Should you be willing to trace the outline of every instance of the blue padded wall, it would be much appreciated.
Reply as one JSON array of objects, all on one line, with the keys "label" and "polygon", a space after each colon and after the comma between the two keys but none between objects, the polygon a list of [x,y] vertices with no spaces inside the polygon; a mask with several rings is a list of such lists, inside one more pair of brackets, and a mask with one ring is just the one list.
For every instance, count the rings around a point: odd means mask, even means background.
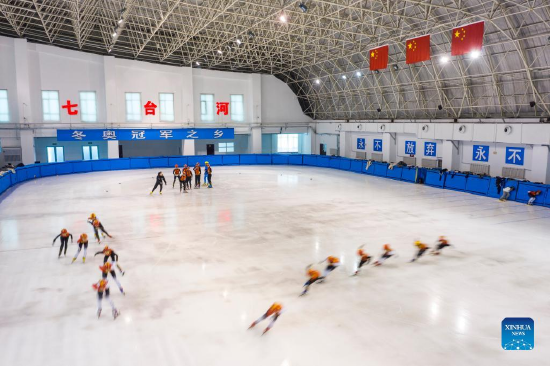
[{"label": "blue padded wall", "polygon": [[240,164],[243,165],[255,165],[256,163],[256,155],[240,155]]},{"label": "blue padded wall", "polygon": [[339,162],[339,169],[344,170],[351,170],[351,164],[352,160],[348,158],[341,158]]},{"label": "blue padded wall", "polygon": [[240,162],[239,155],[222,155],[222,161],[223,165],[239,165]]},{"label": "blue padded wall", "polygon": [[453,174],[455,173],[447,173],[446,176],[444,187],[450,189],[462,191],[466,190],[466,184],[467,178],[465,174],[459,173]]},{"label": "blue padded wall", "polygon": [[440,171],[434,171],[428,170],[426,174],[425,184],[430,186],[437,187],[443,187],[445,183],[446,173],[444,173],[440,175]]},{"label": "blue padded wall", "polygon": [[272,158],[272,164],[277,165],[287,165],[289,161],[289,156],[287,155],[273,155]]},{"label": "blue padded wall", "polygon": [[401,178],[402,180],[411,182],[415,182],[416,180],[416,168],[414,167],[403,167],[402,169]]},{"label": "blue padded wall", "polygon": [[487,195],[491,181],[491,177],[483,177],[472,175],[470,175],[466,182],[466,191],[478,194]]},{"label": "blue padded wall", "polygon": [[519,182],[516,195],[516,200],[520,202],[526,202],[529,200],[528,191],[534,191],[541,190],[541,194],[536,197],[534,204],[537,205],[543,205],[545,201],[546,195],[547,197],[548,186],[544,185],[536,184],[525,182]]},{"label": "blue padded wall", "polygon": [[403,168],[395,166],[391,169],[388,168],[386,171],[386,175],[388,178],[400,180],[402,179]]},{"label": "blue padded wall", "polygon": [[388,164],[387,163],[375,162],[372,165],[374,166],[373,175],[381,177],[386,177],[387,173]]},{"label": "blue padded wall", "polygon": [[290,155],[288,159],[290,165],[302,165],[303,163],[303,155]]}]

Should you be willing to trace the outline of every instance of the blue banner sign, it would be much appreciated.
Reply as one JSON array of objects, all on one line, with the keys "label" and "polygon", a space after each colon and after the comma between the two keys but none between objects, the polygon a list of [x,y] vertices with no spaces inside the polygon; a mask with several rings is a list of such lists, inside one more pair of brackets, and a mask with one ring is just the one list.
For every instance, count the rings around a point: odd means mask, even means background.
[{"label": "blue banner sign", "polygon": [[234,128],[195,128],[197,129],[189,128],[185,129],[93,129],[71,130],[57,130],[57,141],[91,141],[114,140],[122,141],[143,140],[168,140],[201,139],[234,139]]}]

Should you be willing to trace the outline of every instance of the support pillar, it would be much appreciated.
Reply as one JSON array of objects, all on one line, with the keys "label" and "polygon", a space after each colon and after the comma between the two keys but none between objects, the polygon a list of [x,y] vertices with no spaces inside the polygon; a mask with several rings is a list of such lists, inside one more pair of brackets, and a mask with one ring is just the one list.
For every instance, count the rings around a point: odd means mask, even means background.
[{"label": "support pillar", "polygon": [[36,160],[36,157],[34,141],[34,130],[20,130],[20,138],[22,153],[22,160],[23,164],[27,165],[34,164]]},{"label": "support pillar", "polygon": [[548,170],[550,165],[550,152],[548,146],[540,145],[534,145],[532,153],[531,174],[529,180],[535,182],[549,183],[550,173]]},{"label": "support pillar", "polygon": [[261,127],[252,127],[250,133],[250,140],[249,147],[250,153],[255,154],[261,154],[262,152],[262,132]]},{"label": "support pillar", "polygon": [[350,158],[351,156],[351,133],[349,132],[344,131],[340,131],[339,140],[339,156],[343,157],[347,157]]},{"label": "support pillar", "polygon": [[397,158],[397,150],[396,135],[391,133],[385,132],[382,137],[383,142],[382,146],[383,160],[389,163],[395,163]]},{"label": "support pillar", "polygon": [[32,113],[31,103],[29,73],[29,65],[27,45],[26,39],[14,39],[15,74],[17,89],[17,107],[18,122],[22,124],[24,123],[37,122],[39,121],[33,121],[31,111]]},{"label": "support pillar", "polygon": [[444,140],[442,146],[442,168],[450,170],[460,170],[460,158],[458,146],[459,142],[458,141]]},{"label": "support pillar", "polygon": [[107,155],[108,159],[115,159],[119,158],[119,141],[117,140],[108,140],[107,143]]}]

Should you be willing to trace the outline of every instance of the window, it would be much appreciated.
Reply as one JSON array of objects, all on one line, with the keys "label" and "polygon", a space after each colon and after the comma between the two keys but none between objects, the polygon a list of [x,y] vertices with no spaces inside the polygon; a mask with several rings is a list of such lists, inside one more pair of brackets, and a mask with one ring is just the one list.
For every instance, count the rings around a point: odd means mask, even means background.
[{"label": "window", "polygon": [[8,97],[7,90],[0,90],[0,122],[9,122],[9,114]]},{"label": "window", "polygon": [[84,146],[82,147],[83,151],[83,160],[97,160],[99,159],[98,146],[93,146],[87,145],[89,146]]},{"label": "window", "polygon": [[175,120],[174,111],[174,93],[160,93],[160,121],[167,121],[172,122]]},{"label": "window", "polygon": [[237,122],[244,122],[244,96],[239,94],[240,95],[230,95],[231,120]]},{"label": "window", "polygon": [[219,143],[218,146],[218,151],[221,153],[227,153],[234,152],[234,142],[230,142],[226,143]]},{"label": "window", "polygon": [[42,91],[42,95],[43,117],[44,121],[60,121],[59,102],[59,95],[58,91]]},{"label": "window", "polygon": [[64,162],[64,148],[62,147],[47,147],[48,163],[60,162]]},{"label": "window", "polygon": [[214,95],[212,94],[201,94],[201,121],[214,121]]},{"label": "window", "polygon": [[80,98],[81,120],[84,122],[97,122],[96,94],[94,91],[90,91],[86,92],[80,92]]},{"label": "window", "polygon": [[297,134],[279,134],[278,137],[277,151],[280,153],[290,153],[299,152],[298,143],[298,139],[299,135]]},{"label": "window", "polygon": [[140,93],[126,93],[126,117],[127,121],[136,121],[141,122],[141,98]]}]

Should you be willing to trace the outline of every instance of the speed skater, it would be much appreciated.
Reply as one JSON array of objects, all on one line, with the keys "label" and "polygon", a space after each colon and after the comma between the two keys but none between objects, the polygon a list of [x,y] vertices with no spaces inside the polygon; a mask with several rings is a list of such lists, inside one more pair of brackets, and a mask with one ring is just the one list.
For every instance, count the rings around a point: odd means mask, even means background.
[{"label": "speed skater", "polygon": [[442,249],[446,247],[451,246],[451,244],[449,244],[447,239],[444,236],[440,236],[438,243],[435,249],[434,248],[431,252],[432,255],[438,255],[440,254]]},{"label": "speed skater", "polygon": [[282,313],[283,312],[283,308],[282,304],[275,302],[270,307],[262,316],[252,323],[248,329],[250,329],[257,325],[260,322],[267,318],[272,317],[271,321],[267,327],[262,334],[262,335],[269,331],[271,329],[278,318]]},{"label": "speed skater", "polygon": [[67,251],[69,236],[71,239],[71,244],[73,241],[73,236],[66,230],[68,229],[62,229],[60,234],[54,238],[52,245],[53,246],[58,238],[60,238],[61,244],[58,257],[59,259],[61,255],[64,248],[64,255],[66,255],[66,251]]},{"label": "speed skater", "polygon": [[416,261],[418,259],[429,249],[430,249],[427,245],[417,240],[414,243],[414,244],[418,249],[418,251],[416,255],[411,261],[412,262]]},{"label": "speed skater", "polygon": [[312,269],[309,265],[306,269],[307,271],[306,273],[308,277],[309,275],[309,279],[304,285],[304,289],[300,296],[301,296],[305,295],[308,291],[310,286],[314,283],[319,280],[320,276],[320,275],[319,271]]},{"label": "speed skater", "polygon": [[103,225],[99,220],[95,214],[96,213],[92,213],[88,219],[87,222],[91,224],[94,230],[94,233],[96,238],[100,243],[99,232],[98,230],[101,230],[102,236],[104,238],[106,234],[109,238],[113,238],[112,237],[105,229]]},{"label": "speed skater", "polygon": [[357,269],[354,274],[354,275],[358,275],[358,274],[360,270],[364,264],[369,264],[371,260],[372,257],[365,252],[363,251],[362,247],[358,249],[357,254],[359,258],[359,263]]},{"label": "speed skater", "polygon": [[104,294],[112,309],[113,318],[115,319],[118,317],[119,313],[110,297],[110,293],[108,281],[105,279],[101,279],[96,283],[92,285],[93,289],[97,292],[97,302],[98,306],[97,315],[99,319],[102,309],[102,304],[103,294]]},{"label": "speed skater", "polygon": [[375,266],[379,266],[383,264],[384,261],[391,257],[395,255],[395,253],[392,249],[389,244],[385,244],[383,248],[384,249],[384,253],[382,255],[379,260],[377,260],[374,264]]},{"label": "speed skater", "polygon": [[177,164],[176,164],[174,169],[173,170],[174,179],[173,180],[173,189],[177,180],[179,180],[181,174],[181,170],[179,168]]},{"label": "speed skater", "polygon": [[78,249],[73,258],[72,263],[74,263],[77,259],[82,247],[84,247],[83,257],[82,259],[83,263],[85,263],[86,255],[87,254],[88,240],[87,234],[83,233],[77,241],[78,245]]},{"label": "speed skater", "polygon": [[160,189],[159,193],[162,195],[163,184],[167,184],[166,180],[162,172],[158,172],[156,179],[155,185],[150,193],[151,196],[158,186]]},{"label": "speed skater", "polygon": [[111,264],[114,264],[118,269],[123,276],[125,273],[122,269],[118,263],[118,254],[113,251],[115,250],[113,250],[107,246],[102,250],[94,254],[94,257],[99,254],[104,254],[104,265],[110,258],[111,260]]},{"label": "speed skater", "polygon": [[103,266],[99,266],[99,268],[102,272],[102,278],[106,281],[109,273],[117,285],[121,293],[125,295],[125,293],[120,283],[116,277],[116,274],[110,262],[106,262]]},{"label": "speed skater", "polygon": [[323,272],[323,274],[319,279],[322,283],[326,277],[331,272],[339,266],[341,265],[341,264],[338,258],[333,256],[329,256],[324,260],[321,263],[327,262],[327,266]]}]

